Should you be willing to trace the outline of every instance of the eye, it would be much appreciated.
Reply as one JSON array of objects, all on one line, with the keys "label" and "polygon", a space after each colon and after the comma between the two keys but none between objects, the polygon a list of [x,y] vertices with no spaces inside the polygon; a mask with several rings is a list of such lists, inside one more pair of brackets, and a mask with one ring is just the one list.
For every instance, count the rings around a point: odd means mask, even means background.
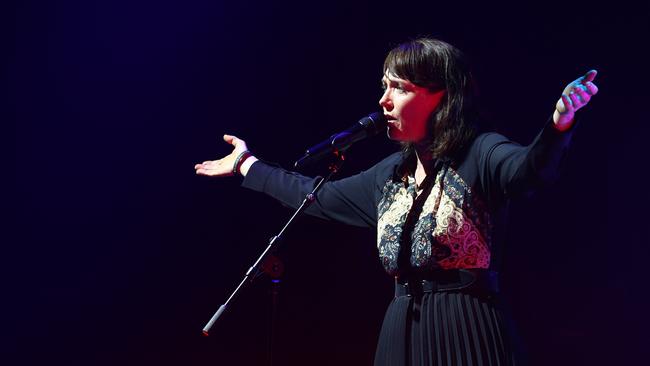
[{"label": "eye", "polygon": [[403,94],[407,92],[407,91],[401,84],[397,84],[392,87],[400,93]]}]

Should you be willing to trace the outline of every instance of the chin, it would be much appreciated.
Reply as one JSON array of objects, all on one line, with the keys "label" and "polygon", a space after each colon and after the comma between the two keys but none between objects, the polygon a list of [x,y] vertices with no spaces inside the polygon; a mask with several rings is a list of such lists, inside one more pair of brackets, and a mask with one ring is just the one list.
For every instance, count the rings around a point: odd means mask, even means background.
[{"label": "chin", "polygon": [[397,141],[404,142],[405,139],[404,138],[402,131],[398,130],[394,128],[389,128],[387,131],[387,137],[392,140]]},{"label": "chin", "polygon": [[392,132],[388,131],[387,136],[390,140],[397,141],[401,142],[402,140],[399,135],[394,134],[396,133],[390,133]]}]

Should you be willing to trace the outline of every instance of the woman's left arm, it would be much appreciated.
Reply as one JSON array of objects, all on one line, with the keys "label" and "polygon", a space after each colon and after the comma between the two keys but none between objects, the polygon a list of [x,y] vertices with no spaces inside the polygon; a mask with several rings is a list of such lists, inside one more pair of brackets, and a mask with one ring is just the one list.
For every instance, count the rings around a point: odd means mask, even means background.
[{"label": "woman's left arm", "polygon": [[583,76],[575,80],[566,86],[556,104],[556,108],[553,115],[553,120],[555,128],[562,132],[570,129],[574,122],[575,112],[589,103],[591,97],[597,93],[598,89],[593,81],[597,74],[597,70],[591,70]]},{"label": "woman's left arm", "polygon": [[559,178],[561,164],[565,157],[574,130],[575,116],[576,111],[585,106],[599,90],[593,82],[597,72],[593,70],[567,85],[556,105],[556,110],[542,130],[528,146],[522,146],[497,133],[490,133],[482,135],[477,141],[479,165],[479,173],[483,188],[490,196],[513,198],[524,195],[528,195],[538,189],[554,182]]}]

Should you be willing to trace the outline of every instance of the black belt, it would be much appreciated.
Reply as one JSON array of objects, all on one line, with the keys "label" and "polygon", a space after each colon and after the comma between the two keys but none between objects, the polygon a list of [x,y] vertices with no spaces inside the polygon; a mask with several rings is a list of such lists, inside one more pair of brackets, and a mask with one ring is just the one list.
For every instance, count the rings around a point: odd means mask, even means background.
[{"label": "black belt", "polygon": [[486,293],[498,293],[498,272],[482,269],[451,269],[447,270],[438,270],[416,275],[411,274],[407,280],[398,276],[395,277],[395,296],[417,296],[429,292],[450,291],[459,290]]}]

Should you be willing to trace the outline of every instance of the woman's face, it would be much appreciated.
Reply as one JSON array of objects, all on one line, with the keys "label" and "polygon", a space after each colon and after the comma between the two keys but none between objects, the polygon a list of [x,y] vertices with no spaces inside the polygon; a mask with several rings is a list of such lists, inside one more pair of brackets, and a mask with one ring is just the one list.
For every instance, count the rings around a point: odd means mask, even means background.
[{"label": "woman's face", "polygon": [[404,142],[417,142],[421,141],[427,137],[427,123],[431,113],[437,108],[446,90],[432,92],[425,88],[416,85],[407,80],[399,78],[387,71],[382,80],[382,84],[384,88],[384,92],[379,102],[388,121],[388,135],[391,139]]}]

